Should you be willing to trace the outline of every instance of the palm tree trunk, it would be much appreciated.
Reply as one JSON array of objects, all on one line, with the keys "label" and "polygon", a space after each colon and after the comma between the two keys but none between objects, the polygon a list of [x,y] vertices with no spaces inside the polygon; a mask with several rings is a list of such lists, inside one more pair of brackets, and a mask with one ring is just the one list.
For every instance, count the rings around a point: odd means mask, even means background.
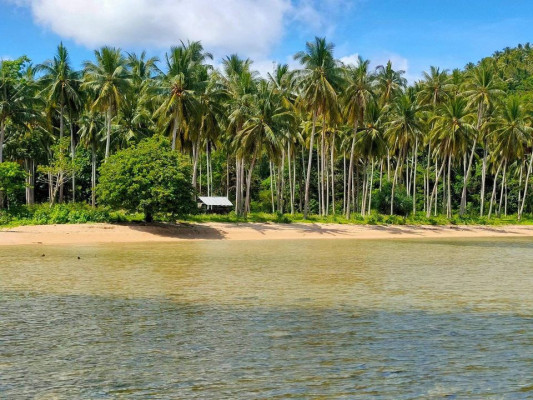
[{"label": "palm tree trunk", "polygon": [[399,155],[395,169],[394,178],[392,182],[391,194],[390,203],[390,215],[393,215],[394,205],[394,201],[395,187],[396,185],[398,172],[399,166],[403,157],[402,156],[402,151],[400,151]]},{"label": "palm tree trunk", "polygon": [[[64,106],[61,101],[60,110],[60,133],[59,137],[60,141],[63,139],[64,135]],[[63,203],[64,195],[64,186],[62,182],[59,189],[59,203]]]},{"label": "palm tree trunk", "polygon": [[1,123],[0,121],[0,163],[4,162],[3,161],[3,148],[5,137],[5,124],[3,120]]},{"label": "palm tree trunk", "polygon": [[452,214],[451,205],[451,171],[452,155],[449,155],[448,159],[447,180],[448,178],[447,185],[447,218],[451,218]]},{"label": "palm tree trunk", "polygon": [[344,151],[343,156],[343,214],[347,213],[346,212],[346,186],[347,182],[346,169],[346,154]]},{"label": "palm tree trunk", "polygon": [[280,188],[280,195],[279,208],[279,212],[282,213],[284,212],[284,202],[285,182],[285,176],[284,172],[285,166],[285,151],[283,147],[282,149],[282,157],[280,171],[280,181],[281,179]]},{"label": "palm tree trunk", "polygon": [[502,176],[501,189],[499,201],[498,213],[498,217],[501,217],[502,202],[503,202],[504,193],[506,182],[506,176],[507,164],[507,160],[505,160],[503,168]]},{"label": "palm tree trunk", "polygon": [[[211,196],[210,177],[209,168],[209,160],[210,156],[209,151],[209,145],[207,141],[206,143],[206,168],[207,188],[207,196]],[[210,209],[209,205],[207,208]]]},{"label": "palm tree trunk", "polygon": [[350,219],[351,205],[351,201],[353,193],[353,181],[354,159],[354,155],[356,139],[356,134],[358,126],[358,122],[357,120],[354,122],[353,135],[350,152],[350,159],[348,171],[348,186],[347,190],[346,213],[346,219]]},{"label": "palm tree trunk", "polygon": [[251,182],[254,168],[257,156],[256,152],[254,152],[249,169],[247,177],[246,188],[246,198],[245,203],[244,216],[246,217],[247,215],[250,211],[250,196]]},{"label": "palm tree trunk", "polygon": [[269,159],[270,178],[270,184],[271,198],[271,202],[272,212],[274,215],[275,211],[274,192],[273,185],[274,176],[273,175],[272,161],[270,160]]},{"label": "palm tree trunk", "polygon": [[236,158],[236,172],[235,193],[235,212],[239,217],[240,215],[240,174],[241,170],[240,165],[241,165],[238,156]]},{"label": "palm tree trunk", "polygon": [[295,193],[296,187],[296,166],[297,162],[296,151],[294,155],[293,170],[293,174],[292,180],[293,178],[292,191],[292,195],[293,201],[291,207],[291,213],[294,214]]},{"label": "palm tree trunk", "polygon": [[106,162],[109,157],[110,153],[110,146],[111,126],[112,112],[112,108],[113,107],[109,106],[107,114],[107,119],[106,140],[105,161]]},{"label": "palm tree trunk", "polygon": [[295,214],[294,213],[294,200],[293,183],[291,171],[291,149],[290,142],[288,142],[287,147],[288,167],[289,191],[290,189],[290,203],[291,215]]},{"label": "palm tree trunk", "polygon": [[96,207],[96,145],[93,141],[91,148],[91,162],[92,166],[91,177],[91,203],[92,207]]},{"label": "palm tree trunk", "polygon": [[230,179],[229,162],[229,156],[227,156],[226,159],[226,197],[229,198]]},{"label": "palm tree trunk", "polygon": [[529,180],[532,168],[533,160],[533,153],[530,157],[530,161],[529,162],[524,185],[524,190],[521,204],[519,208],[518,215],[518,220],[520,220],[522,216],[524,208],[527,195],[527,192],[529,184]]},{"label": "palm tree trunk", "polygon": [[335,143],[335,139],[334,135],[332,139],[331,152],[331,191],[332,211],[332,215],[335,215],[335,181],[334,183],[335,178],[334,167],[334,157]]},{"label": "palm tree trunk", "polygon": [[481,218],[484,214],[484,204],[485,198],[486,178],[487,160],[488,150],[487,145],[488,147],[487,141],[488,140],[484,139],[484,144],[482,168],[481,190],[480,197],[480,216]]},{"label": "palm tree trunk", "polygon": [[309,151],[309,155],[305,187],[304,213],[304,219],[308,219],[309,209],[309,192],[311,173],[313,148],[317,114],[315,109],[314,113],[313,111],[312,130],[310,140]]},{"label": "palm tree trunk", "polygon": [[366,207],[366,203],[367,183],[368,178],[367,167],[367,162],[365,159],[363,166],[363,177],[362,188],[361,205],[360,210],[361,216],[365,216]]},{"label": "palm tree trunk", "polygon": [[429,200],[430,175],[431,153],[431,140],[428,145],[427,161],[426,172],[427,180],[426,187],[426,211],[431,208],[430,207],[429,205],[430,199]]},{"label": "palm tree trunk", "polygon": [[[4,121],[1,121],[0,124],[0,163],[4,162],[3,161],[3,148],[5,137],[5,125]],[[4,209],[4,195],[3,191],[0,191],[0,209]]]},{"label": "palm tree trunk", "polygon": [[194,144],[193,149],[193,168],[192,185],[195,191],[197,188],[197,181],[198,163],[200,148],[200,144],[198,139]]},{"label": "palm tree trunk", "polygon": [[373,179],[374,169],[374,160],[372,157],[371,162],[371,171],[370,178],[369,191],[368,210],[367,214],[370,215],[371,211],[372,199]]},{"label": "palm tree trunk", "polygon": [[325,210],[325,215],[329,215],[329,208],[330,204],[329,202],[330,198],[329,183],[329,169],[327,159],[328,161],[328,151],[327,144],[324,150],[323,161],[324,165],[325,187],[325,200],[326,198],[324,212]]},{"label": "palm tree trunk", "polygon": [[413,170],[413,195],[412,193],[413,201],[413,215],[416,214],[416,178],[417,160],[418,142],[418,138],[416,138],[415,141],[415,146],[413,158],[414,163]]},{"label": "palm tree trunk", "polygon": [[321,177],[320,152],[319,143],[317,143],[317,182],[318,202],[318,215],[322,215],[322,198],[321,181]]},{"label": "palm tree trunk", "polygon": [[497,186],[497,181],[498,175],[503,164],[503,159],[502,161],[499,165],[495,175],[494,178],[493,189],[490,202],[488,216],[489,220],[491,218],[493,205],[495,198]]},{"label": "palm tree trunk", "polygon": [[470,174],[472,167],[475,150],[477,143],[477,138],[475,138],[472,147],[468,163],[468,167],[464,176],[463,183],[462,195],[461,196],[460,215],[463,216],[466,210],[466,203],[467,187]]},{"label": "palm tree trunk", "polygon": [[179,123],[179,117],[177,113],[176,114],[174,117],[174,120],[172,134],[172,150],[175,150],[176,148],[177,138],[177,134]]},{"label": "palm tree trunk", "polygon": [[[75,142],[74,127],[72,121],[72,116],[70,116],[70,124],[71,146],[71,156],[73,164],[75,160],[75,146],[76,146]],[[74,203],[76,200],[76,179],[75,172],[73,172],[72,175],[72,202]]]}]

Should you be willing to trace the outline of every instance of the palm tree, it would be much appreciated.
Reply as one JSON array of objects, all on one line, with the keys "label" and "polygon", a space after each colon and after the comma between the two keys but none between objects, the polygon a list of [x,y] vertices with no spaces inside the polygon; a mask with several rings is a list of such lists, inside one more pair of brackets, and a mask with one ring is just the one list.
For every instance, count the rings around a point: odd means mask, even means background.
[{"label": "palm tree", "polygon": [[[416,209],[416,157],[422,126],[418,114],[421,108],[417,102],[413,91],[408,91],[397,98],[392,104],[390,120],[387,125],[387,133],[390,139],[390,148],[398,153],[397,161],[394,176],[392,182],[392,186],[390,203],[391,203],[390,213],[393,215],[395,187],[397,182],[399,169],[404,159],[407,160],[408,150],[412,147],[414,176],[413,179],[413,205],[414,213]],[[409,182],[406,178],[406,188],[409,194]]]},{"label": "palm tree", "polygon": [[438,67],[430,66],[430,72],[423,72],[424,79],[422,84],[418,93],[418,99],[421,104],[429,105],[435,108],[445,100],[448,98],[452,86],[450,77],[448,74],[448,70],[441,70]]},{"label": "palm tree", "polygon": [[79,119],[81,142],[85,147],[90,149],[91,153],[91,203],[92,207],[96,207],[96,193],[97,153],[105,127],[105,122],[101,115],[89,109],[82,113]]},{"label": "palm tree", "polygon": [[396,94],[400,92],[402,88],[407,85],[407,80],[403,76],[406,72],[402,70],[395,71],[392,67],[390,59],[385,66],[381,65],[376,68],[376,86],[380,94],[382,105],[390,103]]},{"label": "palm tree", "polygon": [[269,87],[266,81],[262,80],[258,86],[258,91],[254,98],[254,104],[251,115],[243,125],[235,139],[239,143],[238,147],[243,157],[246,156],[250,158],[250,164],[246,182],[246,194],[244,212],[245,217],[250,210],[250,196],[251,180],[255,163],[262,150],[263,146],[268,143],[269,146],[283,148],[282,134],[283,130],[283,126],[287,124],[291,116],[290,112],[282,106],[280,96],[273,92]]},{"label": "palm tree", "polygon": [[[474,128],[472,124],[472,115],[470,111],[466,99],[459,97],[453,97],[441,106],[438,114],[433,117],[434,128],[432,134],[438,153],[442,158],[442,166],[440,172],[437,173],[436,180],[431,196],[436,196],[438,179],[445,165],[447,165],[447,217],[451,218],[451,168],[454,157],[465,153]],[[431,198],[427,212],[427,217],[430,216],[432,200]]]},{"label": "palm tree", "polygon": [[348,185],[345,215],[348,220],[350,218],[351,206],[351,198],[354,193],[354,188],[352,188],[354,161],[354,154],[357,132],[359,125],[364,119],[367,105],[374,95],[373,89],[374,76],[369,74],[369,67],[370,61],[366,60],[359,56],[357,65],[356,67],[350,66],[345,69],[346,84],[343,99],[345,110],[345,114],[348,121],[353,126],[348,173]]},{"label": "palm tree", "polygon": [[[54,105],[58,104],[60,121],[59,136],[60,141],[64,137],[65,113],[72,115],[73,109],[78,109],[81,105],[80,91],[81,77],[80,72],[73,70],[67,50],[61,42],[57,48],[57,53],[52,60],[48,60],[36,67],[37,72],[45,72],[39,81],[44,87],[44,94],[49,104]],[[75,155],[75,144],[74,131],[71,120],[71,158],[74,159]],[[75,201],[75,174],[72,174],[72,200]],[[59,202],[63,202],[63,184],[60,188]]]},{"label": "palm tree", "polygon": [[[500,116],[495,124],[494,134],[495,138],[495,154],[500,155],[503,166],[502,189],[506,184],[506,171],[509,162],[514,159],[520,160],[524,158],[526,150],[531,143],[532,135],[532,129],[530,125],[530,118],[526,113],[518,98],[514,97],[510,97],[502,109]],[[529,167],[525,185],[523,201],[518,210],[518,219],[520,219],[523,211],[526,196],[529,177],[531,171]]]},{"label": "palm tree", "polygon": [[22,57],[13,61],[5,60],[0,61],[0,163],[4,162],[4,143],[6,135],[6,124],[10,121],[14,123],[20,123],[26,120],[29,115],[33,113],[31,105],[35,101],[31,83],[23,77],[23,67],[29,61],[26,57]]},{"label": "palm tree", "polygon": [[[357,137],[356,148],[357,154],[365,161],[365,171],[367,168],[369,160],[371,165],[370,178],[370,182],[363,185],[363,197],[361,211],[363,216],[371,210],[373,184],[374,166],[375,159],[380,159],[387,150],[387,145],[384,133],[385,133],[386,114],[384,107],[381,107],[374,99],[367,104],[365,114],[364,125]],[[364,205],[368,204],[367,209]]]},{"label": "palm tree", "polygon": [[237,54],[233,54],[224,58],[222,62],[224,73],[221,80],[230,101],[226,104],[227,124],[226,123],[228,150],[235,154],[235,158],[236,164],[235,168],[236,174],[235,193],[235,210],[238,215],[242,215],[244,207],[243,194],[242,194],[244,183],[244,158],[235,146],[239,144],[233,139],[238,135],[247,119],[252,112],[253,95],[257,90],[257,73],[251,69],[252,61],[249,59],[241,59]]},{"label": "palm tree", "polygon": [[190,42],[186,45],[182,42],[181,46],[174,47],[165,55],[166,71],[158,77],[157,93],[162,102],[156,113],[165,127],[171,127],[172,149],[176,149],[179,132],[182,142],[187,134],[188,124],[195,118],[199,118],[199,111],[198,94],[202,87],[206,84],[205,79],[200,81],[200,68],[205,59],[211,56],[203,52],[203,48],[199,42]]},{"label": "palm tree", "polygon": [[117,114],[118,110],[131,83],[131,77],[127,67],[127,61],[119,48],[106,47],[94,51],[96,63],[88,61],[84,63],[84,81],[82,86],[95,94],[92,109],[98,110],[106,112],[106,137],[105,160],[109,158],[111,141],[111,126],[113,117]]},{"label": "palm tree", "polygon": [[47,98],[47,101],[53,104],[58,104],[59,108],[60,122],[60,127],[59,136],[61,140],[64,135],[64,125],[65,107],[72,103],[79,106],[81,102],[79,92],[80,80],[81,76],[79,72],[72,69],[67,49],[66,49],[61,42],[57,48],[57,53],[52,60],[48,60],[36,67],[36,71],[44,73],[40,80],[41,83],[44,87],[44,92]]},{"label": "palm tree", "polygon": [[[488,109],[493,103],[504,92],[499,88],[496,76],[492,68],[485,64],[480,65],[471,71],[465,84],[465,90],[464,95],[469,99],[469,105],[477,107],[477,120],[476,125],[477,135],[473,141],[466,173],[464,176],[462,193],[461,197],[460,214],[463,215],[466,208],[466,199],[468,179],[469,179],[474,155],[477,143],[483,131],[482,129],[486,114]],[[485,192],[486,173],[487,157],[488,153],[486,136],[482,138],[484,150],[482,170],[482,178],[480,204],[480,215],[483,216],[483,212]]]},{"label": "palm tree", "polygon": [[341,78],[339,66],[333,55],[334,47],[333,43],[328,43],[325,38],[316,37],[314,42],[306,42],[306,51],[301,51],[295,54],[294,59],[299,61],[304,67],[303,71],[299,71],[302,91],[300,96],[303,107],[312,114],[312,128],[310,136],[308,165],[307,170],[305,186],[305,195],[304,218],[307,218],[309,211],[309,190],[311,174],[314,138],[316,126],[317,118],[320,115],[324,121],[326,117],[336,113],[337,101],[337,94],[335,88],[340,82]]}]

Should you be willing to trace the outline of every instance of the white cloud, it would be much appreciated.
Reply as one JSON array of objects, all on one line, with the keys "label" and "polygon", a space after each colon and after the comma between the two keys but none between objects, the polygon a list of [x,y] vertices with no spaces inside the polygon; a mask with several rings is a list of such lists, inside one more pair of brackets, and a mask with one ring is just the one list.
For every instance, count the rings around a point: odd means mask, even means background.
[{"label": "white cloud", "polygon": [[359,56],[358,52],[353,54],[341,57],[340,60],[343,64],[348,65],[357,66],[359,63]]},{"label": "white cloud", "polygon": [[400,55],[395,53],[386,52],[375,55],[369,59],[371,60],[370,68],[373,69],[378,66],[381,65],[385,66],[390,59],[393,69],[398,70],[402,70],[405,72],[403,76],[406,78],[409,84],[413,83],[420,78],[418,73],[414,73],[408,59]]},{"label": "white cloud", "polygon": [[11,0],[12,3],[28,7],[31,11],[35,22],[39,25],[49,29],[62,37],[72,39],[78,43],[91,48],[106,44],[121,46],[131,46],[164,48],[177,43],[181,40],[201,40],[205,47],[216,52],[244,52],[249,55],[266,54],[282,37],[286,20],[295,10],[290,0],[126,0]]},{"label": "white cloud", "polygon": [[371,67],[374,68],[380,65],[385,66],[389,60],[391,62],[393,69],[398,70],[402,70],[407,73],[409,68],[409,64],[407,59],[397,54],[393,53],[384,53],[378,55],[371,59]]}]

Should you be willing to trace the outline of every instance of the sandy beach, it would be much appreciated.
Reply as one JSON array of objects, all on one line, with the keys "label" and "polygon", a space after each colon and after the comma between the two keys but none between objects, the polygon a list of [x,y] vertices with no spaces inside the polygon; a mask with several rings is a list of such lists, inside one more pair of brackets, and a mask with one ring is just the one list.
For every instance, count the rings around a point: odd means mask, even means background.
[{"label": "sandy beach", "polygon": [[185,241],[190,240],[284,240],[307,239],[378,239],[421,238],[528,237],[533,236],[533,226],[520,226],[516,225],[498,226],[402,226],[319,224],[305,224],[301,223],[289,224],[254,223],[185,223],[181,224],[153,224],[149,225],[137,224],[96,224],[28,226],[0,229],[0,245],[61,244],[124,243]]}]

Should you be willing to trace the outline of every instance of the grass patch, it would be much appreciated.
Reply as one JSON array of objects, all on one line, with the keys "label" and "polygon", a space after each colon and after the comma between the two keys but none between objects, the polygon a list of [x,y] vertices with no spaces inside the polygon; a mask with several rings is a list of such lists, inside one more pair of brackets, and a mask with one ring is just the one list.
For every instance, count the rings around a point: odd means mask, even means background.
[{"label": "grass patch", "polygon": [[[237,216],[233,211],[228,214],[200,214],[183,216],[176,222],[188,222],[207,223],[211,222],[230,223],[244,223],[248,222],[263,223],[324,223],[370,225],[487,225],[495,226],[515,224],[526,225],[533,225],[533,215],[524,215],[520,222],[515,215],[511,215],[491,218],[475,216],[463,216],[455,215],[449,219],[442,215],[426,217],[425,213],[421,212],[408,216],[386,215],[375,212],[365,216],[355,213],[348,219],[339,214],[326,216],[311,215],[305,220],[302,214],[290,214],[255,212],[249,214],[246,218]],[[143,222],[143,214],[125,212],[120,210],[115,211],[105,207],[99,207],[93,208],[84,203],[69,203],[67,204],[57,204],[51,207],[47,204],[42,204],[30,206],[22,206],[0,211],[0,227],[11,227],[25,225],[69,224],[90,223],[120,223]],[[173,218],[169,215],[155,215],[156,219],[161,221],[174,222]]]}]

